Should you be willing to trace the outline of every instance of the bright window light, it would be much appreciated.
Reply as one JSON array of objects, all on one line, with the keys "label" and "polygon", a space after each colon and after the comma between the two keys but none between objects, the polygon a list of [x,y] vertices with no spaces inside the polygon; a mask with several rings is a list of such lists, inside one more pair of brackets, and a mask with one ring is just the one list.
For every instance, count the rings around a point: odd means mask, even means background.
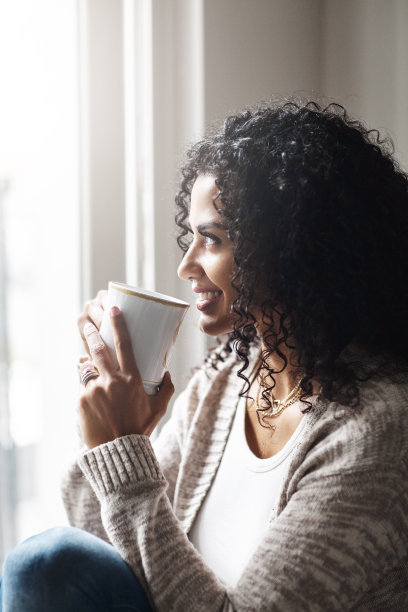
[{"label": "bright window light", "polygon": [[59,484],[64,462],[73,447],[74,416],[78,390],[75,362],[79,346],[76,331],[76,319],[79,304],[78,291],[78,200],[77,29],[76,0],[3,0],[0,4],[0,78],[2,94],[0,100],[0,175],[2,211],[5,230],[5,272],[1,289],[6,291],[8,355],[0,355],[1,362],[8,362],[8,398],[9,428],[15,451],[16,499],[0,499],[0,513],[10,503],[14,503],[15,537],[17,541],[38,531],[66,521],[59,495]]}]

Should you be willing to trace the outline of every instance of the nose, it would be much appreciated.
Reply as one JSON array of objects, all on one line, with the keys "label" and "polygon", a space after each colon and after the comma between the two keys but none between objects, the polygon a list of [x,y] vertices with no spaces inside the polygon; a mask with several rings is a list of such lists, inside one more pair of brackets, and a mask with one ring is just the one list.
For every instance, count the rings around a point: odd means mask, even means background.
[{"label": "nose", "polygon": [[178,268],[177,273],[180,279],[185,280],[192,280],[199,277],[203,271],[200,272],[201,268],[197,259],[193,245],[192,243],[189,248],[184,255],[182,260]]}]

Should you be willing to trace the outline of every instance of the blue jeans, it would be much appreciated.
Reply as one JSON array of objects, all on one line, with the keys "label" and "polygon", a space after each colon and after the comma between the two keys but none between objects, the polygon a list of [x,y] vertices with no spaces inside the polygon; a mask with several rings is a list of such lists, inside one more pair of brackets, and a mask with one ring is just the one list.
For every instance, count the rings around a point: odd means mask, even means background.
[{"label": "blue jeans", "polygon": [[70,527],[58,527],[28,539],[10,552],[5,560],[3,576],[0,580],[0,612],[94,612],[127,611],[148,612],[152,611],[142,587],[132,570],[113,547],[102,540],[82,530]]}]

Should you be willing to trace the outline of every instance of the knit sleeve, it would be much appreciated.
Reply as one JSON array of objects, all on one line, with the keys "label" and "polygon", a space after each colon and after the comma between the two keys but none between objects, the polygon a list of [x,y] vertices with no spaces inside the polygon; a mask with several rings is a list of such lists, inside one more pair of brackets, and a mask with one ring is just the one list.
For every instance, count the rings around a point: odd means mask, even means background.
[{"label": "knit sleeve", "polygon": [[[257,612],[296,610],[339,611],[352,609],[368,591],[399,564],[407,553],[407,463],[399,458],[396,430],[375,432],[361,453],[370,452],[371,456],[360,465],[349,456],[344,463],[343,458],[357,442],[363,446],[370,433],[369,424],[356,422],[353,436],[330,433],[322,444],[317,430],[315,441],[309,443],[310,452],[292,477],[286,491],[287,502],[280,514],[272,521],[263,542],[249,562],[235,589],[227,590],[205,564],[181,528],[174,514],[166,492],[166,481],[146,436],[126,436],[87,452],[80,459],[81,467],[101,503],[103,522],[112,542],[141,579],[158,611],[194,610],[198,612],[234,611]],[[387,449],[386,453],[377,451],[380,446]],[[389,461],[382,461],[383,456],[388,456]]]},{"label": "knit sleeve", "polygon": [[[197,379],[201,377],[194,377],[186,389],[179,395],[174,404],[171,416],[158,435],[154,443],[155,453],[167,483],[167,494],[172,503],[184,439],[197,403]],[[100,502],[87,479],[80,468],[76,456],[74,461],[70,464],[62,480],[61,493],[68,520],[71,525],[85,530],[109,542],[109,538],[102,523]]]},{"label": "knit sleeve", "polygon": [[76,457],[64,475],[61,487],[61,492],[62,498],[69,524],[75,527],[85,530],[106,541],[110,542],[109,538],[102,523],[100,503],[98,498],[95,494],[79,466]]},{"label": "knit sleeve", "polygon": [[225,591],[211,570],[207,568],[181,528],[174,514],[166,491],[167,483],[156,459],[148,437],[135,435],[120,438],[89,451],[80,458],[80,465],[101,503],[103,522],[113,544],[133,569],[150,596],[156,611],[191,610],[207,612],[224,609]]}]

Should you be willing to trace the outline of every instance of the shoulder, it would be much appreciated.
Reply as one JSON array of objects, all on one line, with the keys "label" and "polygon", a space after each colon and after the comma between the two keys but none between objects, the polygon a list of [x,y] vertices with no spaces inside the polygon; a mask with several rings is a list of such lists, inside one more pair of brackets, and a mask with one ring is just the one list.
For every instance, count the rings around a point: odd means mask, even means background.
[{"label": "shoulder", "polygon": [[210,358],[205,361],[193,374],[185,389],[177,398],[174,407],[174,412],[190,422],[198,409],[213,402],[219,402],[222,396],[232,388],[235,393],[237,383],[242,387],[243,381],[238,378],[238,370],[242,363],[235,352],[225,355],[222,360],[216,360],[222,349],[217,348],[210,354]]},{"label": "shoulder", "polygon": [[224,355],[222,360],[215,359],[221,349],[217,348],[200,368],[196,370],[185,388],[175,401],[173,409],[173,418],[177,421],[179,431],[186,435],[192,424],[198,420],[210,420],[215,413],[224,410],[228,410],[237,398],[244,382],[237,374],[243,363],[235,352]]},{"label": "shoulder", "polygon": [[325,467],[321,475],[349,471],[382,470],[386,465],[388,469],[407,467],[408,447],[408,379],[397,382],[388,379],[364,381],[360,386],[360,404],[356,409],[335,402],[317,405],[315,415],[311,415],[310,425],[306,442],[308,447],[307,460]]}]

